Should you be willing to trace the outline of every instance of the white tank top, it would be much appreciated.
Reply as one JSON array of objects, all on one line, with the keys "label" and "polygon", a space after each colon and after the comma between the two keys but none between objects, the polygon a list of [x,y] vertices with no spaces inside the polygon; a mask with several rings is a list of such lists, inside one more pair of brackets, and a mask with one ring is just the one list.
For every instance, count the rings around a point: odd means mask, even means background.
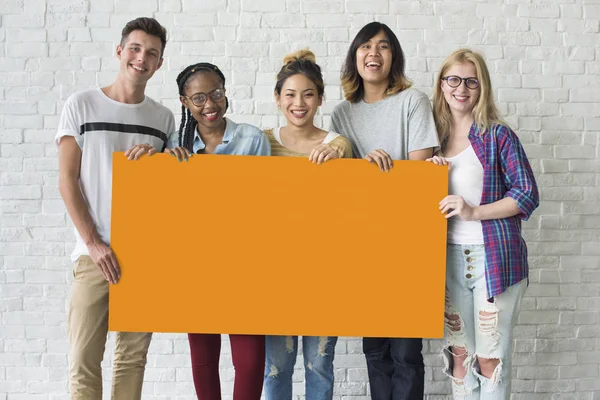
[{"label": "white tank top", "polygon": [[[449,194],[462,196],[467,204],[471,206],[479,206],[481,200],[483,185],[483,167],[471,145],[456,156],[447,158],[448,161],[452,163],[449,173]],[[455,244],[484,244],[483,239],[482,226],[480,221],[464,221],[460,216],[454,216],[448,220],[448,230],[447,237],[448,243]]]}]

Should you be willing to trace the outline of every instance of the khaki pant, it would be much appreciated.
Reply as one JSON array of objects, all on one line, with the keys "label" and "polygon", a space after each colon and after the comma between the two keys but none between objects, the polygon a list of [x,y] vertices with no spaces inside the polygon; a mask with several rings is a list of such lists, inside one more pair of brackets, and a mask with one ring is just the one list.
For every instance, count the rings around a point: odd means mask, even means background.
[{"label": "khaki pant", "polygon": [[[104,278],[101,271],[93,262],[89,256],[81,256],[77,261],[74,268],[74,279],[69,307],[68,321],[70,380],[70,391],[72,400],[102,400],[102,379],[101,362],[103,358],[108,329],[108,300],[109,284]],[[113,365],[112,400],[140,400],[147,353],[152,333],[117,332]]]}]

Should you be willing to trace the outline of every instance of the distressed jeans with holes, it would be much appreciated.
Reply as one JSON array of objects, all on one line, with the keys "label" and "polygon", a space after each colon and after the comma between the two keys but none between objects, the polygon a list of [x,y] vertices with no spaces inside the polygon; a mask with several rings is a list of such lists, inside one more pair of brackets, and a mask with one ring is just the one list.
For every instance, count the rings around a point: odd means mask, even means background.
[{"label": "distressed jeans with holes", "polygon": [[[306,400],[331,400],[333,396],[334,373],[333,364],[335,347],[338,337],[327,337],[305,336],[301,338],[305,370]],[[292,378],[298,350],[298,336],[266,336],[266,364],[264,378],[264,387],[267,400],[292,400]]]},{"label": "distressed jeans with holes", "polygon": [[[445,372],[452,380],[452,390],[454,399],[469,400],[504,400],[510,398],[511,346],[512,340],[512,330],[515,324],[526,283],[524,280],[510,287],[504,292],[494,298],[492,302],[488,302],[485,274],[485,250],[483,245],[461,245],[449,244],[447,254],[445,328],[445,338],[446,344],[443,350],[443,355],[445,362]],[[463,364],[466,370],[466,376],[462,379],[453,377],[453,359],[450,345],[466,351],[466,358]],[[500,360],[490,379],[481,374],[477,357]]]}]

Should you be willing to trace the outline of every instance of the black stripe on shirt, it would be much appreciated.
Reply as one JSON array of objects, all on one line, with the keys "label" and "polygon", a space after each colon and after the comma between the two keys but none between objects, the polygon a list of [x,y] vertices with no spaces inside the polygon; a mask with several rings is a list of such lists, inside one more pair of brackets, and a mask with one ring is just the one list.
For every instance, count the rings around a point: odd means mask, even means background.
[{"label": "black stripe on shirt", "polygon": [[167,139],[167,135],[161,131],[147,126],[116,123],[97,122],[92,123],[85,123],[80,126],[80,134],[82,135],[87,132],[96,131],[107,131],[129,133],[143,134],[153,136],[159,138],[166,145]]}]

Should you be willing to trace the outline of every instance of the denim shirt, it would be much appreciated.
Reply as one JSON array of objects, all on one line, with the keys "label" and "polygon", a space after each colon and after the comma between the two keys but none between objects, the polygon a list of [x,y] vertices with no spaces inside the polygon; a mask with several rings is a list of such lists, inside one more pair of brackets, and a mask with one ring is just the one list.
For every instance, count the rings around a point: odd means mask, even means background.
[{"label": "denim shirt", "polygon": [[[234,155],[250,155],[269,156],[271,152],[269,141],[263,132],[258,128],[252,125],[243,123],[238,124],[225,117],[226,125],[222,143],[216,146],[213,154]],[[195,130],[194,135],[193,152],[197,153],[206,147],[197,130]],[[178,134],[175,133],[170,136],[167,148],[174,148],[178,146]]]}]

